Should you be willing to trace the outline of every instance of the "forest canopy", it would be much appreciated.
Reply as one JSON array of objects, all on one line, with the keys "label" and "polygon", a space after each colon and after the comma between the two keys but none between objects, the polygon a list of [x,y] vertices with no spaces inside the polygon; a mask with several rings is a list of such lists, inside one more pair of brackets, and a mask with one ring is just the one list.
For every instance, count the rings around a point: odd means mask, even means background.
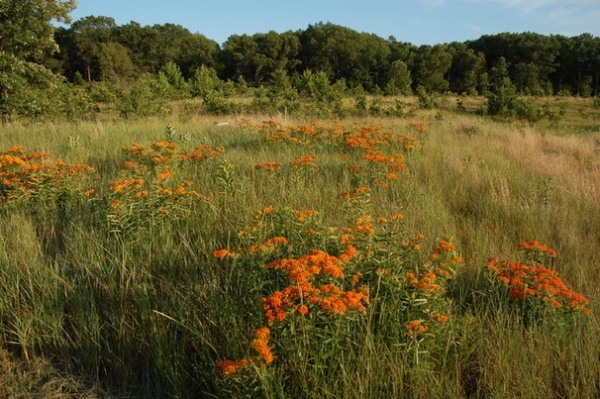
[{"label": "forest canopy", "polygon": [[15,115],[36,116],[48,114],[84,116],[96,112],[98,102],[120,110],[121,114],[154,113],[162,104],[148,104],[148,99],[158,97],[169,100],[198,97],[209,103],[218,101],[213,94],[259,88],[259,97],[285,99],[287,109],[293,109],[298,98],[318,97],[322,103],[333,99],[323,91],[351,90],[380,95],[397,95],[453,93],[459,95],[489,95],[502,90],[519,95],[573,95],[585,97],[598,96],[600,89],[600,39],[588,33],[573,37],[539,34],[531,32],[485,35],[470,41],[418,46],[390,37],[386,39],[331,23],[319,22],[302,30],[232,35],[221,45],[203,35],[174,24],[143,26],[135,21],[119,26],[112,17],[88,16],[71,23],[69,13],[75,8],[75,1],[0,0],[0,112],[4,123]]},{"label": "forest canopy", "polygon": [[482,94],[490,86],[490,71],[500,63],[504,64],[505,72],[521,93],[536,95],[553,94],[561,91],[583,96],[597,95],[600,87],[600,38],[587,34],[571,37],[538,34],[532,32],[485,35],[470,41],[417,46],[391,37],[385,39],[373,34],[360,32],[331,23],[317,23],[297,31],[256,33],[230,36],[222,46],[200,33],[192,33],[182,26],[171,24],[144,26],[134,22],[119,26],[109,17],[87,17],[74,22],[69,28],[56,28],[55,37],[61,50],[46,61],[71,81],[79,74],[87,81],[100,81],[113,78],[124,79],[138,78],[145,73],[156,73],[169,62],[175,63],[187,80],[201,66],[214,68],[221,80],[244,81],[255,86],[267,83],[275,71],[283,69],[289,76],[305,71],[324,72],[332,82],[344,79],[349,88],[361,86],[369,92],[387,89],[391,92],[407,89],[406,82],[410,79],[409,87],[414,91],[420,85],[430,92],[451,91],[458,94]]}]

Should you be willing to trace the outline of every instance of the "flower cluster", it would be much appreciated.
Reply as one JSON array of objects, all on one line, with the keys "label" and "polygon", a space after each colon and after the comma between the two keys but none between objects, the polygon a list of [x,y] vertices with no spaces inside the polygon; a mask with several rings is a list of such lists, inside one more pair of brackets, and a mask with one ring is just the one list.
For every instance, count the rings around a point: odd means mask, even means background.
[{"label": "flower cluster", "polygon": [[[300,211],[267,206],[253,213],[255,224],[242,229],[239,235],[241,239],[259,240],[251,245],[232,250],[222,249],[214,251],[213,256],[234,266],[259,261],[263,268],[275,272],[273,282],[277,281],[281,286],[260,299],[266,324],[271,328],[284,329],[291,323],[302,320],[302,325],[317,323],[322,329],[331,320],[350,319],[366,313],[372,303],[376,306],[388,292],[401,308],[406,324],[406,338],[412,338],[410,345],[423,345],[423,340],[434,337],[438,328],[449,321],[449,303],[444,296],[448,283],[463,260],[456,255],[456,248],[448,241],[439,240],[429,256],[421,255],[427,260],[415,266],[424,239],[425,235],[419,234],[404,241],[395,238],[404,214],[397,213],[384,217],[365,215],[351,218],[345,227],[322,227],[316,232],[328,250],[312,249],[295,256],[282,256],[285,249],[290,255],[299,248],[289,242],[304,241],[306,237],[293,235],[304,227],[318,212],[314,210]],[[229,375],[248,363],[247,358],[237,362],[229,361],[218,363],[224,375]],[[279,230],[285,224],[295,239],[278,236],[259,239]],[[344,194],[341,198],[348,199],[368,193],[370,189],[357,189]]]},{"label": "flower cluster", "polygon": [[527,241],[519,243],[519,248],[525,252],[527,257],[531,258],[536,261],[542,262],[545,257],[549,257],[554,258],[557,256],[557,252],[553,249],[547,246],[548,245],[541,244],[537,241]]},{"label": "flower cluster", "polygon": [[[447,304],[443,299],[442,295],[446,292],[448,283],[456,274],[462,264],[462,258],[456,255],[456,248],[448,241],[440,240],[430,254],[430,260],[406,272],[405,277],[410,297],[416,299],[416,305],[415,313],[437,324],[444,324],[451,318],[434,309],[438,306],[447,312]],[[424,324],[423,320],[410,321],[407,327],[408,334],[414,338],[429,330],[428,326]],[[420,245],[414,243],[423,239],[424,235],[418,235],[410,241],[401,244],[406,247],[414,249]],[[429,304],[427,309],[419,309],[418,305],[424,299]]]},{"label": "flower cluster", "polygon": [[[214,257],[233,264],[263,260],[264,270],[273,270],[286,281],[287,285],[262,298],[261,302],[266,322],[270,325],[279,324],[292,317],[321,317],[332,318],[341,317],[351,312],[365,312],[369,301],[369,288],[360,284],[361,273],[355,271],[351,274],[346,272],[346,266],[358,256],[358,249],[349,241],[344,243],[342,237],[351,235],[345,233],[338,239],[343,249],[335,256],[325,251],[314,249],[303,255],[295,257],[285,257],[280,249],[290,248],[288,239],[281,236],[272,237],[234,250],[220,249],[213,252]],[[269,206],[252,213],[256,223],[243,229],[239,233],[240,238],[254,240],[278,229],[282,223],[294,226],[301,233],[306,225],[319,213],[314,210],[277,209]],[[239,361],[225,361],[217,363],[224,375],[229,375],[251,363],[247,358]],[[265,346],[255,340],[252,345],[255,350]],[[338,230],[330,227],[327,232],[333,234]],[[321,230],[318,234],[329,235]]]},{"label": "flower cluster", "polygon": [[270,334],[270,329],[267,327],[260,327],[255,332],[255,337],[252,342],[252,347],[258,355],[244,358],[238,361],[226,360],[218,361],[217,364],[223,375],[227,376],[235,373],[240,369],[250,365],[259,366],[262,364],[268,364],[274,361],[274,357],[269,346]]},{"label": "flower cluster", "polygon": [[[547,304],[552,308],[570,311],[577,311],[589,314],[590,310],[585,306],[590,302],[585,296],[568,288],[565,282],[559,277],[557,272],[538,264],[532,264],[517,262],[512,262],[490,258],[488,262],[488,269],[492,271],[499,282],[507,287],[509,297],[515,302],[535,301]],[[556,251],[537,242],[522,242],[519,247],[527,251],[531,250],[548,254],[552,257],[556,256]]]},{"label": "flower cluster", "polygon": [[340,195],[338,196],[347,200],[352,200],[362,195],[368,194],[371,190],[370,188],[366,187],[361,187],[339,194]]},{"label": "flower cluster", "polygon": [[249,245],[248,247],[240,247],[235,251],[231,251],[227,249],[218,249],[213,252],[213,256],[218,259],[233,258],[240,254],[265,254],[270,253],[274,251],[279,247],[288,245],[289,241],[285,237],[277,236],[279,237],[268,238],[263,242],[256,244]]},{"label": "flower cluster", "polygon": [[276,162],[266,162],[255,165],[255,169],[260,170],[260,169],[264,169],[268,172],[272,172],[283,165],[282,163]]},{"label": "flower cluster", "polygon": [[157,141],[144,146],[137,144],[122,148],[130,158],[124,161],[119,179],[112,181],[103,189],[89,189],[84,192],[84,196],[97,206],[102,203],[106,204],[106,218],[112,232],[120,232],[177,219],[189,214],[196,203],[211,203],[211,199],[193,189],[194,181],[178,178],[183,166],[196,163],[219,156],[223,152],[223,147],[200,146],[189,152],[182,151],[177,144],[169,141]]},{"label": "flower cluster", "polygon": [[[400,179],[399,173],[405,169],[404,157],[403,153],[419,148],[417,141],[417,135],[426,131],[429,126],[425,123],[412,122],[408,125],[416,132],[412,134],[403,134],[392,131],[386,131],[379,126],[347,127],[337,124],[330,126],[304,125],[293,127],[274,120],[266,120],[256,126],[247,120],[242,120],[243,127],[257,129],[266,140],[271,142],[300,144],[304,146],[327,145],[336,147],[346,151],[342,156],[342,160],[348,160],[352,162],[348,167],[355,177],[368,179],[369,183],[382,187],[388,187],[390,183]],[[293,166],[316,166],[313,156],[303,156],[289,163]],[[256,165],[256,169],[275,170],[279,165],[273,162],[267,162]]]},{"label": "flower cluster", "polygon": [[88,175],[94,170],[91,166],[84,164],[68,164],[61,160],[52,161],[52,154],[36,152],[29,153],[23,147],[14,146],[0,153],[0,200],[9,200],[18,197],[42,197],[60,187],[64,187],[69,178],[80,178]]},{"label": "flower cluster", "polygon": [[415,320],[410,322],[406,325],[406,328],[408,333],[411,337],[415,337],[419,335],[420,334],[427,332],[429,329],[427,326],[423,325],[421,321]]},{"label": "flower cluster", "polygon": [[356,254],[356,249],[351,245],[347,245],[347,250],[343,253],[336,257],[319,250],[313,250],[307,255],[294,259],[284,259],[268,263],[267,268],[281,270],[285,273],[290,284],[282,290],[276,292],[271,296],[263,299],[263,308],[268,322],[282,321],[290,314],[296,312],[305,315],[312,310],[323,310],[332,314],[343,314],[352,308],[365,312],[368,301],[368,289],[364,287],[347,291],[331,283],[319,284],[317,283],[327,277],[337,280],[344,280],[344,264],[352,259]]},{"label": "flower cluster", "polygon": [[177,161],[204,161],[210,158],[218,157],[224,151],[224,147],[220,146],[213,147],[209,145],[200,146],[189,152],[185,152],[181,151],[177,144],[169,141],[160,141],[151,143],[145,147],[139,144],[135,143],[128,147],[121,147],[125,152],[134,159],[129,161],[129,166],[142,165],[154,167],[155,166],[168,164]]},{"label": "flower cluster", "polygon": [[300,156],[302,157],[298,157],[295,161],[290,162],[290,165],[294,167],[306,166],[311,167],[315,167],[316,165],[314,161],[315,157],[313,156]]}]

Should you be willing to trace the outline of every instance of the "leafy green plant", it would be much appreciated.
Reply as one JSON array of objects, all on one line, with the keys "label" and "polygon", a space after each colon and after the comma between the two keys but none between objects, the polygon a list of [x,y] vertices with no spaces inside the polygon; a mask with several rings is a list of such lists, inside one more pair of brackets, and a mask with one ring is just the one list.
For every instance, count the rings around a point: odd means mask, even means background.
[{"label": "leafy green plant", "polygon": [[435,108],[435,103],[428,92],[427,91],[423,86],[418,86],[416,92],[417,97],[419,101],[419,104],[422,109],[431,109]]}]

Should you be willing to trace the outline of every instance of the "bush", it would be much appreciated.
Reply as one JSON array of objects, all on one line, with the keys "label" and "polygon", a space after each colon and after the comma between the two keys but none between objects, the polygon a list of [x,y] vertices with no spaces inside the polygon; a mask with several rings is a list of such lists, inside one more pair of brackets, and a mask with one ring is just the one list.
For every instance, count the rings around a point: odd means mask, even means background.
[{"label": "bush", "polygon": [[258,110],[269,113],[279,112],[281,113],[296,112],[300,110],[301,106],[301,100],[298,91],[292,86],[290,78],[284,70],[279,69],[272,74],[268,88],[259,88],[255,93],[255,97],[253,101],[253,107]]},{"label": "bush", "polygon": [[416,94],[418,98],[420,107],[423,109],[431,109],[435,108],[435,103],[427,91],[423,86],[418,86],[416,92]]},{"label": "bush", "polygon": [[510,79],[506,77],[500,80],[491,86],[490,91],[487,97],[488,101],[487,113],[491,115],[508,116],[513,116],[518,98],[516,88],[513,84]]},{"label": "bush", "polygon": [[206,98],[211,93],[219,89],[224,83],[219,79],[215,70],[204,65],[203,65],[196,69],[190,83],[190,91],[192,96],[195,97]]},{"label": "bush", "polygon": [[70,119],[87,118],[91,117],[97,110],[88,94],[79,87],[66,84],[64,78],[37,64],[20,61],[8,55],[1,55],[0,60],[0,112],[3,122],[7,122],[15,116],[21,116],[34,118],[45,117],[66,117]]}]

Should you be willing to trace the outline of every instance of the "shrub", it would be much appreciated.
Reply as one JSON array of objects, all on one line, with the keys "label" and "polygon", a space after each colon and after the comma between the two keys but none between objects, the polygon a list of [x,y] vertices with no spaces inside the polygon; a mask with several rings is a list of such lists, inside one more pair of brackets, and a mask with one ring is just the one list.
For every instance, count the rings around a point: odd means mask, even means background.
[{"label": "shrub", "polygon": [[420,107],[423,109],[431,109],[435,108],[435,103],[427,91],[423,86],[419,85],[416,90],[416,94],[418,98]]}]

